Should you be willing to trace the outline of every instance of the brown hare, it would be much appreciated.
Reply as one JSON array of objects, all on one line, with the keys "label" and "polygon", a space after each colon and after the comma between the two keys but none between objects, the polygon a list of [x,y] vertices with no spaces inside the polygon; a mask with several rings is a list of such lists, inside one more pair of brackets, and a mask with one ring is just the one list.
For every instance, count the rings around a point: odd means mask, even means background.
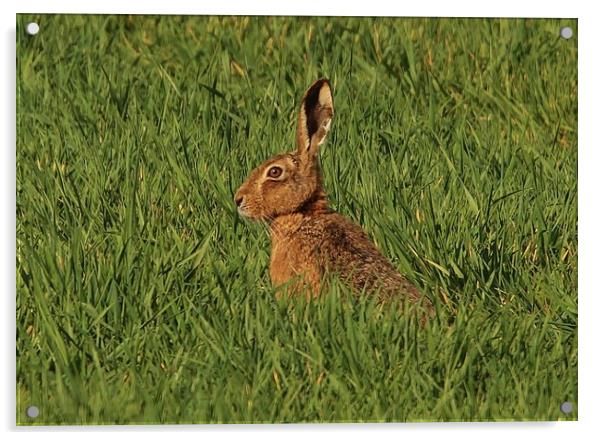
[{"label": "brown hare", "polygon": [[311,85],[304,95],[298,117],[296,137],[297,150],[291,153],[278,155],[268,160],[252,171],[248,178],[237,191],[234,198],[240,214],[248,218],[268,222],[271,238],[271,253],[270,274],[273,285],[277,286],[287,283],[288,292],[302,292],[317,297],[327,274],[336,274],[356,292],[378,292],[384,300],[397,294],[414,302],[421,302],[432,314],[432,305],[378,250],[361,228],[328,207],[319,160],[319,148],[324,141],[329,130],[334,113],[332,93],[328,80],[320,79]]}]

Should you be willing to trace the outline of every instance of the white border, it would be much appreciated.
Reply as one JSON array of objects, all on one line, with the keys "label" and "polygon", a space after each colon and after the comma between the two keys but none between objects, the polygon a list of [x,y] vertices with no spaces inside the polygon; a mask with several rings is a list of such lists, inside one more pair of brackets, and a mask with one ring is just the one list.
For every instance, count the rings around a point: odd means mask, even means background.
[{"label": "white border", "polygon": [[552,0],[544,3],[509,0],[501,2],[453,1],[427,1],[399,3],[383,0],[356,1],[352,0],[309,0],[290,2],[279,0],[221,0],[217,2],[206,2],[195,4],[186,0],[148,1],[134,4],[117,0],[112,0],[92,3],[73,0],[65,0],[50,2],[42,0],[20,1],[16,11],[23,12],[76,13],[91,13],[126,14],[133,13],[156,14],[263,15],[324,15],[375,16],[425,16],[478,17],[482,16],[501,17],[558,17],[567,18],[576,17],[578,11],[583,9],[574,2]]},{"label": "white border", "polygon": [[[601,40],[602,18],[597,12],[593,1],[550,1],[529,3],[523,0],[506,0],[499,2],[471,2],[466,0],[409,2],[395,5],[392,1],[378,0],[355,1],[347,0],[304,0],[300,3],[271,0],[224,0],[203,4],[182,0],[147,1],[134,5],[118,0],[106,0],[102,2],[24,0],[11,5],[1,1],[2,49],[0,131],[3,140],[1,165],[2,229],[0,246],[2,258],[0,267],[3,290],[0,377],[2,381],[0,408],[1,427],[11,437],[18,432],[22,435],[48,438],[79,437],[83,428],[91,438],[104,438],[109,434],[120,439],[140,432],[146,437],[163,438],[170,433],[193,438],[206,437],[296,438],[341,436],[346,439],[361,438],[371,435],[397,439],[406,436],[444,439],[506,439],[510,436],[519,438],[537,436],[553,439],[592,438],[602,430],[598,424],[601,393],[600,382],[600,322],[602,290],[597,285],[598,256],[602,245],[600,238],[600,222],[601,155],[602,141],[599,127],[602,116],[598,108],[602,100],[599,44]],[[474,423],[362,425],[257,425],[137,427],[49,428],[15,429],[15,313],[15,218],[15,16],[16,12],[79,13],[210,14],[231,15],[381,15],[396,16],[579,17],[579,325],[579,422],[553,423]]]}]

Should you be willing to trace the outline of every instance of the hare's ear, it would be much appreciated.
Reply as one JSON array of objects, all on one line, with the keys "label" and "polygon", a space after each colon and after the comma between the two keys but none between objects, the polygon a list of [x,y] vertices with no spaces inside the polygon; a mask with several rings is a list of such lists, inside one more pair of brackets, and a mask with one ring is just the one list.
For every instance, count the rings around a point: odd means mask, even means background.
[{"label": "hare's ear", "polygon": [[298,152],[301,157],[309,159],[313,161],[317,156],[319,146],[323,143],[330,128],[331,121],[334,113],[333,102],[330,85],[327,79],[320,79],[312,84],[306,92],[303,98],[298,118],[297,135],[297,142]]}]

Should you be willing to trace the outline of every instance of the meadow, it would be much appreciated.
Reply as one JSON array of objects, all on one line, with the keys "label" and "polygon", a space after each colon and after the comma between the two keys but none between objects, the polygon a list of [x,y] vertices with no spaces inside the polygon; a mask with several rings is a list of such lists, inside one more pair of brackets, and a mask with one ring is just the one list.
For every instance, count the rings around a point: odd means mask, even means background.
[{"label": "meadow", "polygon": [[[522,20],[349,18],[18,15],[17,20],[16,304],[17,424],[106,424],[408,421],[577,420],[577,20],[539,19]],[[363,226],[385,255],[434,301],[437,316],[423,329],[396,307],[379,308],[367,298],[356,298],[335,282],[319,300],[277,300],[269,279],[269,239],[265,225],[240,219],[232,196],[251,169],[273,154],[294,150],[295,119],[303,90],[322,75],[332,80],[336,116],[321,158],[331,206]],[[30,20],[40,23],[40,33],[29,37],[23,29]],[[559,28],[568,24],[576,33],[569,41],[559,37]],[[40,408],[36,419],[25,416],[30,404]],[[570,415],[559,411],[563,401],[574,403]]]}]

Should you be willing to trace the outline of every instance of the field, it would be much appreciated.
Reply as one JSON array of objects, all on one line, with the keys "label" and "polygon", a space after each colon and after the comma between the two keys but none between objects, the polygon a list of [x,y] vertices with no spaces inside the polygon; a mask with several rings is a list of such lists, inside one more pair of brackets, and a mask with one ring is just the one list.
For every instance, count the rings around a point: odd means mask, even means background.
[{"label": "field", "polygon": [[[79,424],[514,420],[576,420],[577,411],[577,20],[501,20],[110,16],[22,16],[17,16],[17,261],[17,424]],[[293,150],[296,112],[304,89],[321,75],[331,78],[336,112],[332,132],[322,150],[322,165],[332,206],[363,226],[386,256],[434,301],[438,316],[424,329],[395,306],[380,308],[365,298],[354,298],[336,282],[318,301],[277,300],[268,276],[269,238],[264,225],[239,218],[232,195],[251,169],[273,154]],[[31,38],[23,30],[30,20],[40,23],[40,33]],[[576,30],[570,41],[557,36],[565,24]],[[563,401],[573,402],[573,412],[564,415],[559,408]],[[41,410],[34,420],[25,415],[30,404]]]}]

